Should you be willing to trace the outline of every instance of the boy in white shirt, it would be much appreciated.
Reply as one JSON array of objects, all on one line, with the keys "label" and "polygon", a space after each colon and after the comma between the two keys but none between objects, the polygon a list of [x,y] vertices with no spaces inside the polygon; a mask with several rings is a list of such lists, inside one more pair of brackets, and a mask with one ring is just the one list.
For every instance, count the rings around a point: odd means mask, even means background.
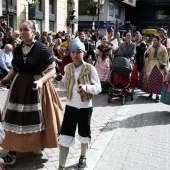
[{"label": "boy in white shirt", "polygon": [[71,42],[69,50],[70,50],[70,55],[73,61],[73,62],[65,66],[65,74],[59,84],[60,88],[66,88],[67,92],[67,99],[65,111],[64,118],[59,138],[60,149],[59,162],[59,170],[64,170],[66,161],[68,154],[70,146],[74,145],[75,141],[75,134],[77,123],[78,125],[78,129],[79,139],[81,143],[81,154],[78,165],[78,169],[85,168],[86,166],[86,154],[89,143],[91,139],[90,123],[93,109],[92,104],[92,99],[93,95],[98,95],[101,91],[101,86],[99,78],[95,67],[88,63],[84,62],[83,58],[86,54],[84,44],[78,39],[76,39]]}]

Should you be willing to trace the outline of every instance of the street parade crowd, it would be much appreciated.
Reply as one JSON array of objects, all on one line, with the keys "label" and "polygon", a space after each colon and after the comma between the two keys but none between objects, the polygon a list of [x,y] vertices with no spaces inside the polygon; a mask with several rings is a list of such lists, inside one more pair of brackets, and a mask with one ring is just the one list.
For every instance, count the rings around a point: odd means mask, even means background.
[{"label": "street parade crowd", "polygon": [[[86,155],[91,137],[91,130],[90,123],[93,110],[92,100],[93,96],[98,94],[102,91],[108,91],[108,87],[111,83],[113,86],[126,87],[131,94],[137,88],[148,94],[148,98],[152,98],[155,94],[155,101],[170,104],[170,87],[169,58],[170,40],[167,36],[167,31],[163,28],[158,29],[157,35],[154,36],[149,40],[138,31],[134,32],[134,34],[126,33],[125,37],[121,37],[120,32],[115,32],[112,27],[107,28],[107,35],[98,35],[94,32],[90,34],[83,31],[78,31],[74,34],[67,33],[64,31],[60,31],[54,34],[46,31],[40,32],[36,30],[34,22],[29,20],[22,21],[19,26],[19,30],[14,30],[6,25],[5,19],[2,15],[0,18],[0,86],[3,87],[9,85],[9,89],[7,98],[1,114],[2,124],[0,127],[0,146],[9,151],[7,155],[0,159],[0,164],[4,165],[14,165],[17,157],[17,152],[34,152],[35,155],[40,154],[44,148],[53,148],[60,147],[59,160],[59,170],[64,170],[69,152],[69,148],[75,144],[75,132],[78,124],[78,133],[81,146],[81,152],[78,164],[78,169],[86,168]],[[119,58],[123,61],[129,62],[131,73],[128,75],[121,75],[113,69],[114,62]],[[66,90],[66,95],[67,99],[65,109],[62,107],[60,99],[55,89],[54,84],[60,88]]]}]

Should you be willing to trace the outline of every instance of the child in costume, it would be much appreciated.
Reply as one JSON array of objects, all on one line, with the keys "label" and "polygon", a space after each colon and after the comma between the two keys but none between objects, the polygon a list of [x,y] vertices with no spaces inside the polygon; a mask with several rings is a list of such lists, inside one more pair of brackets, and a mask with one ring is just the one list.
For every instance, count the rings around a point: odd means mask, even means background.
[{"label": "child in costume", "polygon": [[[95,67],[88,63],[84,62],[83,58],[86,54],[84,44],[78,39],[76,39],[71,42],[69,50],[71,58],[72,58],[73,62],[65,66],[65,74],[59,83],[59,88],[66,88],[67,94],[67,99],[64,117],[60,134],[59,139],[60,148],[59,161],[59,170],[64,170],[66,161],[69,151],[70,146],[74,145],[75,141],[75,134],[77,123],[78,125],[78,129],[79,139],[81,143],[81,153],[78,165],[78,169],[85,168],[86,166],[86,154],[89,143],[91,139],[91,133],[90,124],[93,108],[92,103],[92,99],[93,95],[98,95],[101,91],[101,86],[99,78]],[[55,80],[59,80],[59,76],[58,75]]]}]

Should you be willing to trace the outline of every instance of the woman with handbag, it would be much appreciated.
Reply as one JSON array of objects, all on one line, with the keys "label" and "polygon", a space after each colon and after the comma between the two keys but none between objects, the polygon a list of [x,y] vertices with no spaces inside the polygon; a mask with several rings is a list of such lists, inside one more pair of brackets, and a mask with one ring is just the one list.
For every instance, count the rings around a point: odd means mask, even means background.
[{"label": "woman with handbag", "polygon": [[156,35],[153,39],[153,44],[149,46],[145,53],[144,54],[144,59],[145,63],[139,78],[139,88],[143,91],[147,93],[150,93],[149,98],[152,98],[153,94],[156,94],[156,101],[159,101],[159,94],[161,94],[162,88],[162,83],[168,67],[168,53],[166,47],[160,43],[160,38],[157,36]]}]

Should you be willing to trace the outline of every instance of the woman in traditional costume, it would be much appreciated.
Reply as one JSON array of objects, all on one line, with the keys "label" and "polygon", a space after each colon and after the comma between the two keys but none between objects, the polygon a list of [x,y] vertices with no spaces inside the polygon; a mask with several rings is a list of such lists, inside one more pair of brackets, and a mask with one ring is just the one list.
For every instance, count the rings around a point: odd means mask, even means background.
[{"label": "woman in traditional costume", "polygon": [[159,94],[161,94],[162,88],[162,83],[164,79],[165,74],[168,67],[168,53],[166,47],[160,43],[160,38],[157,36],[153,38],[153,45],[150,45],[147,50],[144,54],[144,58],[145,62],[144,67],[140,75],[139,82],[139,88],[143,91],[147,93],[150,93],[149,98],[152,98],[153,94],[156,94],[156,100],[159,101]]},{"label": "woman in traditional costume", "polygon": [[63,109],[55,89],[50,80],[55,74],[55,65],[54,60],[48,47],[42,43],[34,40],[35,28],[35,23],[31,21],[27,20],[20,23],[20,32],[21,38],[23,42],[17,46],[14,52],[14,57],[12,63],[13,68],[10,71],[7,76],[0,81],[0,85],[5,84],[8,80],[13,79],[2,113],[2,122],[5,132],[5,138],[1,145],[1,147],[9,151],[7,155],[3,158],[0,158],[0,162],[4,165],[13,165],[16,160],[16,152],[38,152],[45,148],[54,148],[58,147],[58,133],[59,133],[63,117]]},{"label": "woman in traditional costume", "polygon": [[112,56],[112,48],[107,45],[107,40],[105,36],[103,36],[102,35],[101,40],[102,43],[97,47],[96,54],[97,59],[95,67],[98,73],[100,81],[103,82],[107,82],[109,81],[110,71],[110,59]]}]

